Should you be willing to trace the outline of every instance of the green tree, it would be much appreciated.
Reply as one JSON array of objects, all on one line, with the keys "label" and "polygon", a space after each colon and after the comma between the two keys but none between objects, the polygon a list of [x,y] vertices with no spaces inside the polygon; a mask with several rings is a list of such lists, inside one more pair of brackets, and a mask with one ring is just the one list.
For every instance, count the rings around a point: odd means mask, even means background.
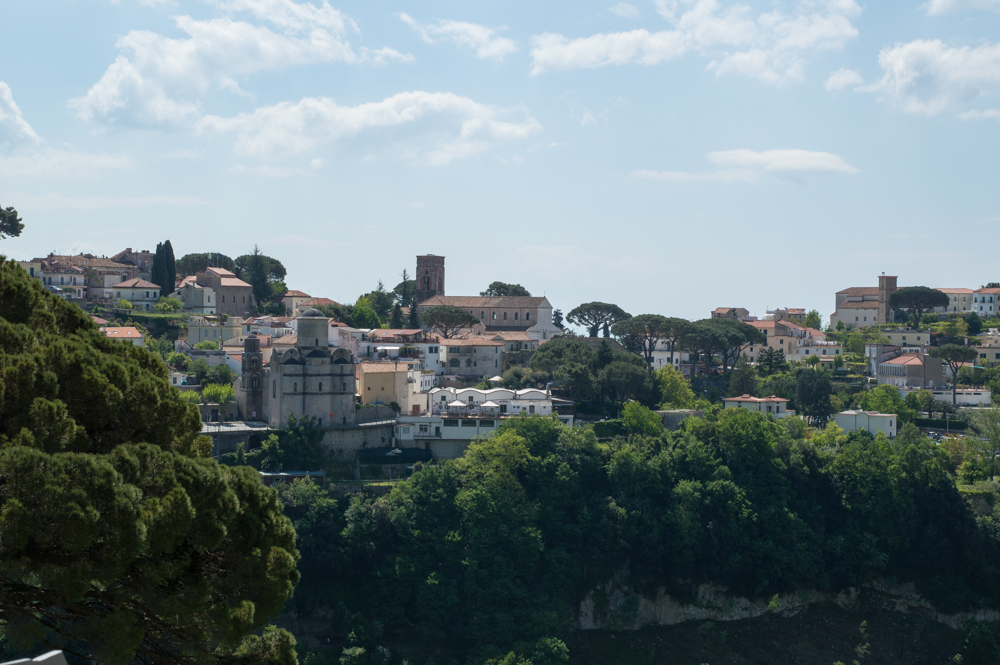
[{"label": "green tree", "polygon": [[235,264],[232,258],[219,253],[211,252],[213,253],[200,253],[188,254],[176,261],[175,270],[177,274],[188,276],[203,272],[209,267],[218,267],[226,270],[235,271]]},{"label": "green tree", "polygon": [[217,342],[209,340],[204,340],[194,345],[194,348],[200,350],[219,350],[219,345]]},{"label": "green tree", "polygon": [[803,323],[804,327],[816,329],[820,329],[821,323],[821,316],[818,310],[812,309],[806,315]]},{"label": "green tree", "polygon": [[729,341],[717,325],[713,323],[714,319],[705,319],[690,323],[685,329],[683,336],[678,340],[679,347],[684,350],[699,356],[704,365],[704,373],[708,374],[713,363],[715,354],[725,353],[729,347]]},{"label": "green tree", "polygon": [[206,375],[206,381],[209,383],[215,383],[225,385],[232,385],[235,380],[236,376],[234,372],[229,367],[224,364],[220,364],[211,368]]},{"label": "green tree", "polygon": [[888,305],[892,308],[902,308],[910,311],[913,317],[913,327],[919,329],[922,313],[937,307],[947,307],[950,301],[946,294],[938,290],[922,286],[906,287],[898,289],[889,295]]},{"label": "green tree", "polygon": [[195,377],[199,385],[204,385],[205,381],[212,369],[204,358],[196,358],[189,363],[188,372]]},{"label": "green tree", "polygon": [[839,353],[834,356],[833,360],[833,364],[834,370],[840,370],[843,368],[844,364],[843,356]]},{"label": "green tree", "polygon": [[176,278],[176,272],[175,261],[171,243],[168,240],[163,243],[158,243],[155,251],[150,274],[150,278],[152,282],[160,286],[160,294],[163,298],[175,290]]},{"label": "green tree", "polygon": [[969,335],[978,335],[983,329],[983,321],[976,312],[969,312],[963,316],[964,319],[967,325],[967,331]]},{"label": "green tree", "polygon": [[410,307],[415,305],[414,299],[416,284],[415,280],[411,279],[406,269],[404,269],[401,274],[402,281],[394,287],[393,291],[401,307]]},{"label": "green tree", "polygon": [[503,372],[502,377],[501,386],[508,389],[517,390],[528,388],[537,388],[540,383],[544,383],[548,378],[548,374],[543,372],[537,372],[522,366],[513,366]]},{"label": "green tree", "polygon": [[914,410],[907,406],[896,387],[888,384],[884,384],[862,394],[859,400],[860,408],[867,411],[875,411],[885,414],[896,414],[901,424],[911,421],[915,416]]},{"label": "green tree", "polygon": [[4,208],[0,207],[0,240],[9,237],[19,237],[24,227],[22,219],[18,217],[17,210],[12,207]]},{"label": "green tree", "polygon": [[393,329],[402,329],[404,324],[403,319],[402,310],[400,304],[397,302],[392,308],[389,327]]},{"label": "green tree", "polygon": [[833,392],[833,387],[829,372],[799,369],[796,373],[796,393],[795,400],[799,413],[815,421],[823,422],[827,420],[834,411],[830,399]]},{"label": "green tree", "polygon": [[611,333],[622,342],[627,349],[634,345],[645,359],[647,364],[651,366],[653,358],[652,354],[658,345],[670,331],[670,323],[668,319],[660,315],[650,314],[642,314],[616,322],[611,327]]},{"label": "green tree", "polygon": [[170,313],[182,310],[183,308],[183,302],[177,298],[171,297],[161,297],[154,307],[154,311],[161,313]]},{"label": "green tree", "polygon": [[416,304],[412,304],[409,309],[408,316],[408,323],[409,329],[416,330],[422,328],[421,323]]},{"label": "green tree", "polygon": [[356,302],[353,309],[353,315],[351,325],[356,328],[367,329],[381,328],[381,322],[372,305],[368,299],[361,295]]},{"label": "green tree", "polygon": [[730,367],[735,365],[738,358],[742,355],[743,351],[752,345],[761,344],[767,341],[764,333],[747,323],[734,319],[708,319],[698,322],[700,326],[714,328],[726,342],[720,350],[722,356],[723,372],[728,373]]},{"label": "green tree", "polygon": [[440,306],[426,309],[421,316],[425,325],[438,330],[445,339],[452,338],[462,329],[471,328],[480,321],[471,313],[461,308],[449,306]]},{"label": "green tree", "polygon": [[395,301],[395,294],[386,291],[382,280],[378,280],[377,286],[375,290],[362,296],[369,301],[380,321],[387,320],[389,317]]},{"label": "green tree", "polygon": [[612,362],[600,372],[598,379],[600,384],[607,394],[611,395],[616,402],[623,404],[628,400],[641,400],[645,395],[647,388],[646,384],[649,373],[646,369],[631,363],[616,360]]},{"label": "green tree", "polygon": [[656,380],[660,391],[661,409],[680,409],[693,408],[695,401],[695,396],[687,379],[678,371],[670,366],[664,366],[656,371]]},{"label": "green tree", "polygon": [[751,395],[755,394],[757,386],[759,383],[759,376],[755,367],[749,362],[745,356],[741,356],[737,362],[735,367],[729,378],[728,392],[728,396],[734,396]]},{"label": "green tree", "polygon": [[132,304],[128,301],[124,299],[119,299],[115,301],[114,307],[117,309],[130,310],[133,308]]},{"label": "green tree", "polygon": [[1000,407],[974,409],[969,417],[969,425],[977,436],[973,437],[966,437],[966,443],[972,450],[978,454],[988,470],[990,480],[997,475],[997,464],[1000,457]]},{"label": "green tree", "polygon": [[622,421],[627,433],[656,437],[663,430],[662,419],[658,415],[648,408],[635,401],[628,401],[622,411]]},{"label": "green tree", "polygon": [[557,308],[553,310],[552,318],[552,322],[555,327],[561,329],[559,330],[564,330],[563,315],[562,310]]},{"label": "green tree", "polygon": [[259,247],[255,244],[251,253],[237,258],[234,262],[234,271],[239,277],[247,282],[252,286],[254,299],[258,306],[264,306],[273,296],[271,283],[283,280],[285,276],[285,270],[280,262],[261,253]]},{"label": "green tree", "polygon": [[530,297],[531,295],[524,287],[518,284],[511,284],[495,281],[488,286],[486,290],[479,294],[484,297],[502,297],[515,296]]},{"label": "green tree", "polygon": [[763,376],[767,376],[786,371],[788,366],[782,349],[769,347],[766,347],[761,349],[758,355],[757,363]]},{"label": "green tree", "polygon": [[953,399],[952,404],[956,404],[957,386],[960,367],[965,363],[972,363],[977,359],[978,355],[975,348],[956,344],[948,344],[940,346],[932,347],[928,353],[932,357],[938,358],[947,363],[952,373]]},{"label": "green tree", "polygon": [[144,349],[107,339],[82,310],[52,295],[10,261],[0,266],[0,429],[0,531],[3,535],[3,555],[0,559],[0,620],[7,639],[68,641],[87,658],[102,662],[186,662],[209,663],[294,662],[294,638],[282,630],[248,638],[284,607],[298,579],[293,527],[282,514],[275,492],[263,486],[252,470],[223,467],[210,458],[211,443],[202,436],[199,412],[169,385],[165,367]]},{"label": "green tree", "polygon": [[[616,305],[599,302],[583,303],[569,312],[565,319],[574,325],[579,325],[587,329],[590,337],[597,337],[602,327],[608,330],[610,325],[630,317],[630,315]],[[610,336],[605,333],[605,337]]]},{"label": "green tree", "polygon": [[216,403],[222,405],[229,404],[233,400],[235,393],[232,385],[222,384],[213,384],[206,384],[202,390],[202,397],[206,403]]}]

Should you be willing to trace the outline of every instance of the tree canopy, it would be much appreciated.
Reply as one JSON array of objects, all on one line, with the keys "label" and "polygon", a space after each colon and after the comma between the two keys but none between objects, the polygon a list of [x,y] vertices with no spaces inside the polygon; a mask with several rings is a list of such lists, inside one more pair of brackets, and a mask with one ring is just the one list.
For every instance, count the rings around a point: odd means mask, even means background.
[{"label": "tree canopy", "polygon": [[446,338],[451,338],[459,331],[476,325],[479,321],[474,315],[463,309],[451,306],[440,306],[425,310],[420,316],[424,324],[438,330]]},{"label": "tree canopy", "polygon": [[217,267],[227,270],[234,271],[235,266],[233,259],[220,253],[198,253],[188,254],[176,261],[175,265],[176,273],[182,275],[188,276],[203,272],[210,266]]},{"label": "tree canopy", "polygon": [[[724,321],[724,319],[705,319],[693,322],[686,326],[682,335],[678,341],[678,345],[685,351],[701,356],[706,374],[710,372],[715,354],[725,354],[729,348],[730,341],[722,326],[717,325],[714,321]],[[696,364],[693,359],[692,365]]]},{"label": "tree canopy", "polygon": [[671,331],[670,320],[663,316],[654,314],[642,314],[616,322],[611,326],[611,332],[616,338],[620,339],[626,348],[636,347],[648,364],[652,364],[652,354],[658,345]]},{"label": "tree canopy", "polygon": [[919,328],[923,312],[938,307],[947,307],[950,301],[948,295],[938,290],[923,286],[902,287],[889,295],[888,305],[892,308],[908,309],[912,314],[914,328]]},{"label": "tree canopy", "polygon": [[169,239],[163,243],[158,243],[155,251],[151,268],[150,281],[160,286],[160,296],[164,297],[173,292],[176,284],[176,270],[173,250]]},{"label": "tree canopy", "polygon": [[573,324],[585,327],[588,331],[590,337],[597,337],[600,330],[604,327],[605,337],[609,336],[609,327],[619,321],[630,318],[629,314],[616,305],[602,302],[583,303],[569,312],[566,316],[566,320]]},{"label": "tree canopy", "polygon": [[522,296],[526,297],[531,296],[530,292],[522,286],[518,284],[512,284],[496,281],[488,286],[486,290],[480,293],[481,296],[488,297]]},{"label": "tree canopy", "polygon": [[808,328],[819,329],[822,321],[821,316],[818,310],[813,309],[806,314],[803,325]]},{"label": "tree canopy", "polygon": [[249,283],[253,288],[254,297],[258,307],[262,307],[268,302],[285,291],[286,287],[283,281],[286,276],[286,271],[281,262],[260,252],[259,246],[255,245],[251,253],[237,257],[234,262],[233,272],[241,279]]},{"label": "tree canopy", "polygon": [[213,462],[197,410],[169,385],[164,364],[144,349],[106,338],[83,311],[48,293],[13,262],[0,265],[0,548],[0,622],[7,637],[73,645],[101,663],[251,663],[274,657],[290,662],[294,640],[282,630],[244,639],[281,610],[298,580],[293,528],[282,514],[275,492],[263,486],[253,469],[231,469]]},{"label": "tree canopy", "polygon": [[967,346],[955,344],[947,344],[930,348],[929,355],[932,357],[938,358],[947,363],[952,372],[953,398],[953,404],[956,404],[956,397],[959,369],[965,363],[972,363],[977,359],[978,354],[975,348]]},{"label": "tree canopy", "polygon": [[24,227],[22,220],[18,216],[17,210],[12,207],[4,208],[0,206],[0,240],[9,237],[19,237]]}]

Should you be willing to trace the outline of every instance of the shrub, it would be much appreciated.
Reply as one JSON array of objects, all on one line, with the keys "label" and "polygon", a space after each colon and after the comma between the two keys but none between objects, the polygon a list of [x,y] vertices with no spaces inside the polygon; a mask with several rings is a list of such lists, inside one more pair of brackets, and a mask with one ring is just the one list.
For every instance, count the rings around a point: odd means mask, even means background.
[{"label": "shrub", "polygon": [[212,341],[208,340],[205,340],[194,345],[194,349],[205,350],[218,350],[219,347],[217,342]]},{"label": "shrub", "polygon": [[217,403],[221,405],[227,404],[233,400],[234,396],[234,390],[231,385],[217,384],[207,384],[202,390],[202,396],[206,403]]}]

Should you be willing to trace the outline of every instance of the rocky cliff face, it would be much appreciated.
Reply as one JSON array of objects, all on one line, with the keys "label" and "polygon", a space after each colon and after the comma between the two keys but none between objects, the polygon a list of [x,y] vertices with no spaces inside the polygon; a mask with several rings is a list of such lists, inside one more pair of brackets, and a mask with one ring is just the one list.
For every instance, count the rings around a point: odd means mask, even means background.
[{"label": "rocky cliff face", "polygon": [[[797,613],[811,604],[829,602],[848,609],[858,605],[859,590],[852,589],[836,594],[807,590],[755,600],[727,595],[725,588],[709,584],[699,585],[693,601],[681,602],[671,597],[661,588],[654,598],[649,598],[612,579],[608,584],[593,591],[581,602],[575,626],[581,630],[609,629],[614,630],[636,630],[645,626],[666,626],[694,620],[733,621],[758,617],[771,612],[789,616]],[[895,585],[876,584],[862,590],[874,594],[886,609],[927,617],[957,629],[966,621],[973,618],[986,622],[1000,621],[1000,611],[990,610],[951,614],[940,613],[917,593],[913,584]]]}]

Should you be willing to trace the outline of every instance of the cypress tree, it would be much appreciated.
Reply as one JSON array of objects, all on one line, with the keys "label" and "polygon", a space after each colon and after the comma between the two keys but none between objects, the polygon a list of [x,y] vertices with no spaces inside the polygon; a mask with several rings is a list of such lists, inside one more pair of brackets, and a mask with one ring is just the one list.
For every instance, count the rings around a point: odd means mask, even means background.
[{"label": "cypress tree", "polygon": [[419,316],[418,316],[416,303],[411,300],[411,304],[409,312],[408,325],[410,329],[417,329],[421,328]]},{"label": "cypress tree", "polygon": [[155,284],[161,287],[161,295],[165,276],[165,271],[163,251],[163,243],[158,243],[155,251],[150,273],[150,281]]},{"label": "cypress tree", "polygon": [[161,295],[166,296],[173,292],[176,281],[176,276],[175,259],[171,243],[168,239],[163,245],[162,251],[164,260],[164,274],[163,278],[165,282],[161,284]]}]

